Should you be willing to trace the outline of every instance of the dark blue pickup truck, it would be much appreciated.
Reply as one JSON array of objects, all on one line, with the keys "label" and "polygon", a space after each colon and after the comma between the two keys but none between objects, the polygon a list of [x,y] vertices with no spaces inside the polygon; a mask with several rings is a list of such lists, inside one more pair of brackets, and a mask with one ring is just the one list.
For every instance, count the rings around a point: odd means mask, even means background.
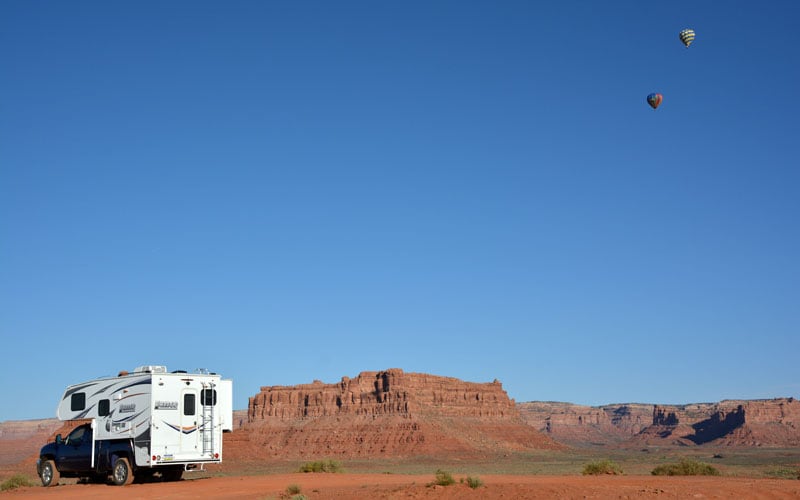
[{"label": "dark blue pickup truck", "polygon": [[[126,485],[132,483],[135,475],[141,479],[153,476],[153,468],[146,468],[138,471],[134,470],[132,444],[130,440],[116,440],[94,441],[91,424],[84,424],[77,427],[64,439],[59,433],[54,441],[42,447],[37,464],[37,472],[44,486],[55,486],[61,477],[84,478],[90,481],[105,482],[109,477],[114,485]],[[183,475],[184,466],[158,468],[162,479],[169,481],[179,480]]]}]

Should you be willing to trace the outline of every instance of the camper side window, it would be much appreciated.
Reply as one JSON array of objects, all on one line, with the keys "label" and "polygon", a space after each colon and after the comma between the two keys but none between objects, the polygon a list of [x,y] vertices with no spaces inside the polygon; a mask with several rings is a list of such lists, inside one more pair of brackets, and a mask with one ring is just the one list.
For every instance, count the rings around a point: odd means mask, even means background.
[{"label": "camper side window", "polygon": [[216,405],[217,395],[215,389],[201,389],[201,404],[205,406],[212,406]]},{"label": "camper side window", "polygon": [[184,415],[190,416],[195,415],[195,394],[191,393],[185,393],[184,396]]},{"label": "camper side window", "polygon": [[85,393],[80,392],[72,394],[71,399],[71,405],[70,407],[71,411],[80,411],[85,409],[86,400]]},{"label": "camper side window", "polygon": [[110,400],[108,399],[104,399],[99,401],[98,406],[98,416],[102,417],[104,416],[108,416],[110,413]]}]

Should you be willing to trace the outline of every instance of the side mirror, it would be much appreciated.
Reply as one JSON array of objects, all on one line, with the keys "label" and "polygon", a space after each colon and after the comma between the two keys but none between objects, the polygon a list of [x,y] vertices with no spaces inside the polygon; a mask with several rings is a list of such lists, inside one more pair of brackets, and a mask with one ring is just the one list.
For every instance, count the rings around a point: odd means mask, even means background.
[{"label": "side mirror", "polygon": [[63,439],[61,434],[57,434],[55,438],[55,443],[60,445],[63,444]]}]

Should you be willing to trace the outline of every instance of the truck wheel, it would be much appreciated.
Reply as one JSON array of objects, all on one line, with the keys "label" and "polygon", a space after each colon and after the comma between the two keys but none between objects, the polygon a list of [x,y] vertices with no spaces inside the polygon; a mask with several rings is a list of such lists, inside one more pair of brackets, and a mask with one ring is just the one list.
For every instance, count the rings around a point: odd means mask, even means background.
[{"label": "truck wheel", "polygon": [[49,487],[56,486],[60,478],[60,474],[55,465],[54,460],[46,460],[41,464],[40,471],[40,477],[43,487]]},{"label": "truck wheel", "polygon": [[133,482],[134,476],[132,472],[130,464],[127,458],[118,458],[113,468],[111,478],[114,485],[121,486],[129,485]]}]

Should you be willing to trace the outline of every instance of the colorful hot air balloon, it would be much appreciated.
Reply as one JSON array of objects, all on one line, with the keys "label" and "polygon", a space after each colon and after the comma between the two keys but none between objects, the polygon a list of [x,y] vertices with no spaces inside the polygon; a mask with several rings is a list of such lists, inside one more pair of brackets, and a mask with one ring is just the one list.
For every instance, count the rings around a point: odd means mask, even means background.
[{"label": "colorful hot air balloon", "polygon": [[682,43],[688,48],[695,38],[695,34],[694,30],[690,29],[685,29],[679,32],[679,37]]},{"label": "colorful hot air balloon", "polygon": [[657,93],[652,93],[647,96],[647,101],[650,106],[654,109],[658,108],[658,106],[662,103],[663,97],[661,94]]}]

